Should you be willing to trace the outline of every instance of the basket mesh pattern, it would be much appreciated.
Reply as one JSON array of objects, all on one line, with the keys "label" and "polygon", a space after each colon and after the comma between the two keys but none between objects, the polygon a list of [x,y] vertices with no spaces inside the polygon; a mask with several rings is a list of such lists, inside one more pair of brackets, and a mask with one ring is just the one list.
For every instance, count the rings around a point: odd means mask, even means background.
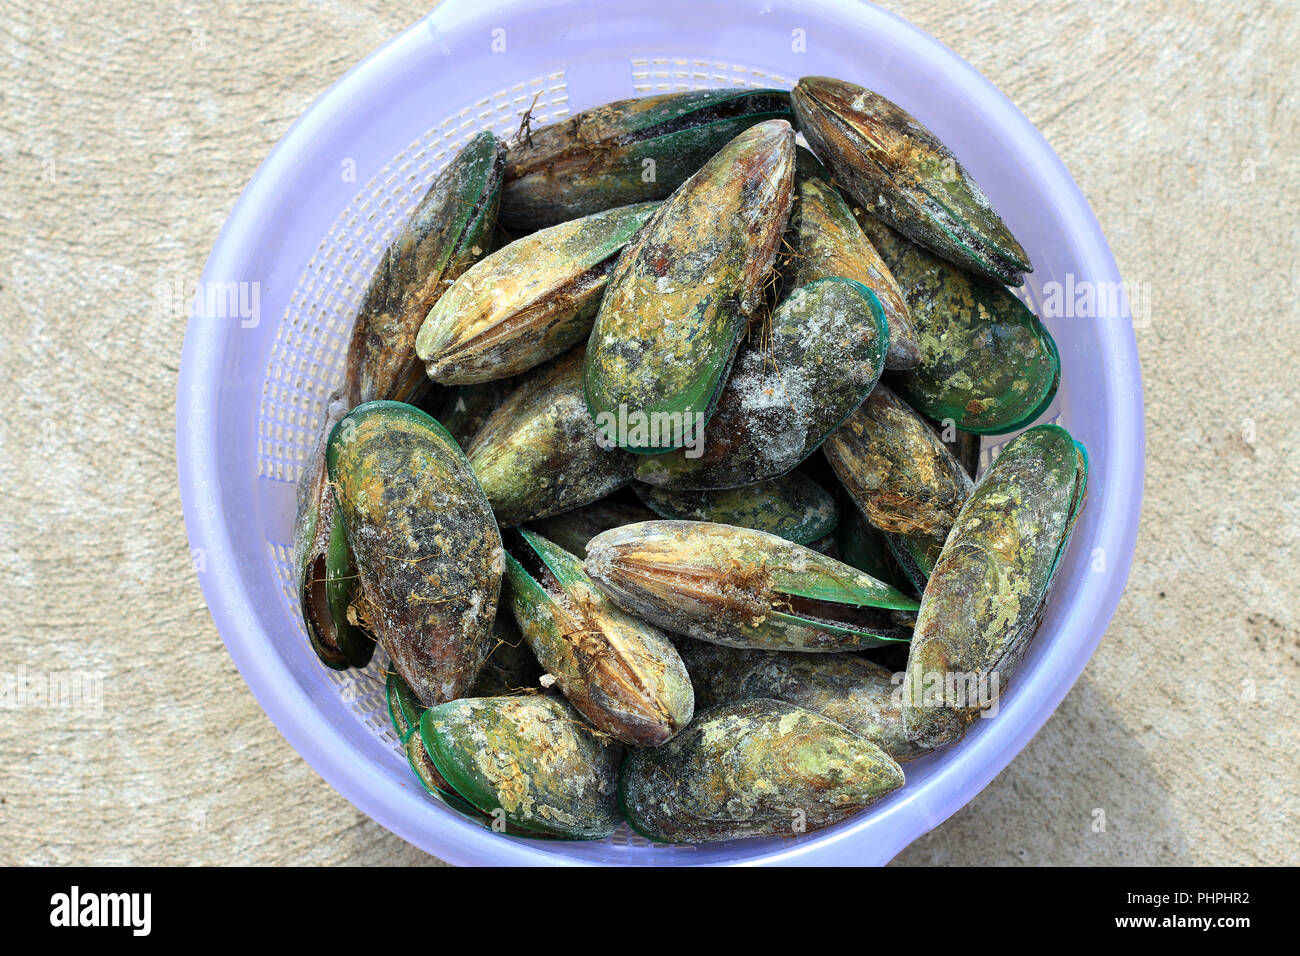
[{"label": "basket mesh pattern", "polygon": [[791,89],[798,79],[731,61],[721,61],[704,57],[656,56],[633,58],[630,63],[634,95],[647,95],[671,92],[734,87]]},{"label": "basket mesh pattern", "polygon": [[[297,484],[312,450],[331,391],[341,383],[349,335],[368,282],[379,260],[433,180],[460,147],[479,131],[489,129],[505,138],[513,135],[529,107],[536,127],[570,115],[567,76],[561,70],[516,83],[446,116],[426,130],[368,180],[330,227],[303,272],[278,325],[262,385],[257,442],[258,476],[263,480]],[[701,89],[793,87],[794,78],[733,61],[675,55],[644,55],[628,60],[628,96]],[[322,680],[332,684],[359,722],[388,745],[403,764],[406,756],[389,720],[384,685],[388,659],[381,648],[365,670],[334,671],[317,664]],[[270,560],[277,573],[287,613],[301,638],[304,653],[311,655],[298,608],[291,542],[267,539]],[[690,853],[692,846],[660,847],[624,827],[606,842],[616,846],[647,847]],[[1012,436],[1000,436],[995,445],[986,441],[983,462]],[[1032,308],[1038,304],[1028,285],[1021,294]],[[290,527],[291,514],[279,527]]]}]

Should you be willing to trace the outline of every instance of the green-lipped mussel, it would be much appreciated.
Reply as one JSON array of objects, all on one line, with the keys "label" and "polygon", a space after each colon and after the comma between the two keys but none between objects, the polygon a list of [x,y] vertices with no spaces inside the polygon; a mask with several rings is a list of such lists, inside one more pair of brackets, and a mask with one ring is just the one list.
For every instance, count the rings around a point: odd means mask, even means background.
[{"label": "green-lipped mussel", "polygon": [[983,434],[999,434],[1019,429],[1039,418],[1050,404],[1060,380],[1060,360],[1053,337],[1034,314],[1002,285],[971,275],[936,256],[864,213],[859,220],[903,289],[917,332],[922,357],[918,367],[886,376],[888,381],[916,410],[943,425],[950,422],[958,429]]},{"label": "green-lipped mussel", "polygon": [[735,647],[816,652],[843,651],[910,639],[908,632],[896,622],[895,612],[912,613],[918,604],[891,587],[831,557],[765,532],[708,522],[652,521],[606,531],[589,543],[585,569],[607,595],[625,610],[672,632]]},{"label": "green-lipped mussel", "polygon": [[777,90],[728,90],[683,92],[623,100],[599,106],[537,130],[527,132],[509,149],[500,219],[508,228],[533,230],[627,204],[664,199],[732,139],[754,123],[773,118],[791,118],[788,92]]},{"label": "green-lipped mussel", "polygon": [[463,798],[494,821],[530,832],[579,839],[602,839],[612,834],[622,822],[617,805],[617,779],[624,752],[622,746],[589,728],[569,705],[552,696],[529,696],[459,699],[428,709],[421,718],[420,730],[426,750],[440,776]]},{"label": "green-lipped mussel", "polygon": [[473,384],[520,374],[586,340],[620,250],[658,206],[654,202],[608,210],[533,233],[489,255],[462,274],[429,311],[416,339],[416,349],[432,380],[450,384]]},{"label": "green-lipped mussel", "polygon": [[879,747],[823,716],[782,701],[758,698],[725,704],[702,713],[683,733],[659,748],[632,750],[623,766],[619,786],[619,806],[632,828],[653,841],[669,843],[699,843],[765,836],[792,836],[832,826],[904,784],[902,768]]},{"label": "green-lipped mussel", "polygon": [[823,446],[823,451],[840,481],[872,526],[888,533],[946,533],[969,494],[973,481],[926,422],[884,385],[879,385]]},{"label": "green-lipped mussel", "polygon": [[920,746],[936,747],[960,737],[979,713],[1002,693],[1038,627],[1044,604],[1086,495],[1087,461],[1083,448],[1060,426],[1044,425],[1027,431],[1008,444],[979,481],[950,532],[923,594],[908,660],[903,720],[909,738]]},{"label": "green-lipped mussel", "polygon": [[767,120],[738,135],[684,183],[659,208],[622,253],[611,276],[590,337],[586,357],[584,389],[590,415],[610,440],[635,452],[665,451],[691,443],[711,414],[750,316],[755,314],[789,214],[794,166],[794,132],[785,120]]},{"label": "green-lipped mussel", "polygon": [[335,392],[327,402],[325,420],[297,493],[297,509],[294,531],[295,576],[301,612],[310,644],[323,664],[335,670],[365,666],[372,656],[375,642],[356,622],[356,612],[349,613],[359,592],[349,544],[337,510],[333,491],[327,480],[324,451],[329,432],[347,410],[340,392]]},{"label": "green-lipped mussel", "polygon": [[904,297],[890,271],[863,231],[843,198],[831,183],[830,174],[806,149],[797,149],[795,195],[784,251],[779,257],[779,270],[783,286],[790,290],[818,279],[838,277],[856,280],[872,290],[880,302],[889,330],[885,369],[900,370],[916,367],[920,358],[916,335]]},{"label": "green-lipped mussel", "polygon": [[1032,269],[1029,258],[960,162],[935,135],[895,103],[854,83],[826,77],[803,77],[790,94],[798,125],[818,157],[831,169],[837,180],[861,205],[903,233],[957,265],[1011,285],[1019,285]]},{"label": "green-lipped mussel", "polygon": [[353,331],[347,357],[345,394],[349,405],[378,400],[416,401],[429,384],[414,345],[427,312],[456,280],[487,252],[497,216],[505,167],[505,145],[488,131],[473,137],[437,177],[400,234],[384,254],[366,293]]},{"label": "green-lipped mussel", "polygon": [[899,687],[903,674],[896,678],[889,670],[854,653],[830,654],[809,654],[745,650],[679,637],[676,642],[695,689],[697,705],[701,711],[740,700],[763,698],[778,699],[824,716],[877,745],[897,761],[911,760],[927,752],[907,739],[903,728]]},{"label": "green-lipped mussel", "polygon": [[333,426],[326,452],[328,475],[353,553],[361,586],[360,617],[389,654],[394,666],[422,702],[429,706],[461,696],[470,689],[491,647],[491,632],[501,584],[501,539],[488,502],[460,448],[436,421],[412,406],[396,402],[370,402],[357,407]]},{"label": "green-lipped mussel", "polygon": [[510,606],[519,629],[531,650],[572,705],[598,730],[623,743],[636,746],[655,746],[671,738],[689,722],[694,709],[692,685],[677,650],[662,631],[629,615],[607,598],[585,572],[582,560],[527,529],[522,529],[507,559]]}]

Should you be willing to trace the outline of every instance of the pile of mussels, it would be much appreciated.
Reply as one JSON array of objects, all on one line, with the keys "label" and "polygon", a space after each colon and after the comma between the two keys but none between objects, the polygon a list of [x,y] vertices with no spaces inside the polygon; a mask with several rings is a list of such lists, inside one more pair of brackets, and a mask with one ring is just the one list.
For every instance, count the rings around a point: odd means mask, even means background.
[{"label": "pile of mussels", "polygon": [[653,841],[690,843],[812,831],[840,821],[905,783],[901,763],[958,739],[993,702],[1031,641],[1086,490],[1086,453],[1060,426],[1026,430],[974,482],[980,437],[1024,428],[1047,409],[1059,381],[1059,357],[1049,332],[1009,289],[1031,269],[1027,256],[953,154],[912,116],[879,95],[844,81],[811,76],[792,90],[687,92],[609,103],[504,143],[487,131],[472,139],[437,178],[381,261],[356,320],[345,370],[300,493],[295,555],[303,616],[314,651],[331,668],[366,667],[378,642],[391,660],[387,698],[414,771],[431,794],[507,833],[599,840],[626,822]]}]

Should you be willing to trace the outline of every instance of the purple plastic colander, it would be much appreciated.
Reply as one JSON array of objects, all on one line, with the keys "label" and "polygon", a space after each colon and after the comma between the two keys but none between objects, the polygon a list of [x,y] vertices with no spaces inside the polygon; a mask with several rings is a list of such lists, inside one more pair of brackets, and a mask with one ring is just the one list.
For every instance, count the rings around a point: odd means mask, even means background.
[{"label": "purple plastic colander", "polygon": [[[1026,745],[1070,689],[1103,634],[1125,585],[1137,531],[1143,480],[1143,403],[1132,321],[1115,263],[1090,208],[1056,155],[1025,117],[975,70],[927,34],[873,5],[832,0],[745,2],[661,0],[649,7],[596,0],[449,0],[348,73],[295,123],[253,177],[218,238],[202,277],[185,341],[176,402],[179,474],[186,524],[205,597],[227,648],[261,705],[302,757],[358,808],[411,843],[456,864],[881,864],[964,805]],[[698,847],[657,847],[625,830],[603,842],[539,841],[494,834],[428,798],[413,778],[389,722],[375,661],[366,675],[325,670],[308,647],[293,595],[291,539],[295,491],[332,387],[342,379],[344,349],[359,301],[379,257],[437,171],[466,139],[483,128],[510,135],[532,103],[535,126],[609,100],[667,91],[722,87],[791,87],[799,76],[840,76],[879,91],[907,108],[954,149],[1029,252],[1036,267],[1023,293],[1035,309],[1092,290],[1090,307],[1047,310],[1064,368],[1059,394],[1042,421],[1058,420],[1086,445],[1092,462],[1088,499],[1035,641],[993,719],[979,720],[961,743],[906,766],[907,786],[839,826],[794,839],[753,840]],[[985,442],[986,452],[1011,436]]]}]

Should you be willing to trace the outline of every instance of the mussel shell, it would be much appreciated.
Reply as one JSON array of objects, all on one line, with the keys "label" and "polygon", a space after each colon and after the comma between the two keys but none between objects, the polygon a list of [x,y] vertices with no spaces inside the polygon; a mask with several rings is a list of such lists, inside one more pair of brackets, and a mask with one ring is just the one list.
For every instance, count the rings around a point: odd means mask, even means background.
[{"label": "mussel shell", "polygon": [[913,410],[884,385],[877,385],[866,400],[823,445],[823,452],[844,487],[872,526],[886,533],[905,534],[946,535],[971,490],[972,480],[927,423]]},{"label": "mussel shell", "polygon": [[693,490],[734,488],[785,475],[810,456],[871,391],[882,371],[889,341],[888,327],[877,297],[870,289],[851,279],[825,277],[795,289],[775,310],[762,332],[752,335],[742,350],[699,445],[637,460],[636,479],[659,487]]},{"label": "mussel shell", "polygon": [[527,374],[513,393],[485,422],[466,452],[501,527],[509,527],[588,504],[627,484],[632,479],[633,457],[620,449],[608,446],[589,417],[582,393],[583,347],[578,348]]},{"label": "mussel shell", "polygon": [[414,345],[425,315],[447,288],[488,250],[496,220],[505,168],[505,145],[487,130],[471,139],[436,178],[401,233],[385,253],[368,288],[351,336],[347,357],[345,394],[350,405],[377,400],[417,401],[429,385]]},{"label": "mussel shell", "polygon": [[325,590],[331,617],[334,623],[336,643],[349,665],[358,668],[365,667],[371,659],[377,645],[375,640],[356,624],[354,604],[361,592],[350,544],[340,511],[334,508],[326,564]]},{"label": "mussel shell", "polygon": [[419,719],[426,708],[399,673],[393,668],[387,672],[385,684],[385,694],[390,720],[399,739],[405,739],[408,734],[418,726]]},{"label": "mussel shell", "polygon": [[1084,449],[1060,426],[1046,425],[1029,430],[1010,442],[977,484],[950,533],[923,594],[908,662],[904,722],[909,738],[921,746],[938,746],[961,736],[986,702],[949,699],[943,688],[960,676],[967,687],[973,678],[990,699],[1004,690],[1034,635],[1051,584],[1085,498],[1087,465]]},{"label": "mussel shell", "polygon": [[1022,284],[1024,272],[1033,271],[1028,257],[961,164],[938,138],[898,105],[869,90],[846,81],[824,77],[804,77],[792,92],[792,103],[799,127],[816,153],[833,172],[838,182],[866,209],[906,235],[959,266],[1012,285]]},{"label": "mussel shell", "polygon": [[833,497],[813,480],[795,471],[781,477],[741,488],[707,491],[680,491],[659,488],[635,482],[634,490],[644,504],[662,518],[678,520],[707,521],[764,531],[800,544],[810,545],[832,533],[839,522],[839,510]]},{"label": "mussel shell", "polygon": [[[412,771],[426,793],[440,803],[481,825],[490,826],[490,819],[477,808],[462,797],[443,779],[427,750],[418,725],[402,741]],[[540,834],[510,826],[508,822],[499,831],[514,835],[536,837]]]},{"label": "mussel shell", "polygon": [[585,569],[607,595],[626,611],[672,632],[733,647],[820,652],[852,650],[908,638],[908,633],[892,621],[892,611],[914,611],[916,602],[876,579],[814,550],[761,531],[707,522],[651,521],[606,531],[589,543]]},{"label": "mussel shell", "polygon": [[635,746],[655,746],[671,738],[689,723],[694,707],[692,684],[675,646],[659,629],[629,616],[605,597],[583,570],[582,560],[524,528],[515,555],[507,558],[510,606],[525,641],[572,705],[597,729],[622,743]]},{"label": "mussel shell", "polygon": [[[583,383],[590,415],[612,441],[635,452],[665,451],[690,442],[711,414],[749,318],[755,311],[789,215],[794,163],[794,134],[789,122],[770,119],[749,128],[726,145],[664,202],[623,252],[610,279],[589,342]],[[622,421],[655,429],[644,434],[622,428]]]},{"label": "mussel shell", "polygon": [[491,646],[491,630],[501,584],[501,540],[487,500],[457,444],[436,421],[414,407],[396,402],[372,402],[360,405],[337,423],[330,435],[326,456],[329,477],[351,544],[363,592],[365,622],[385,648],[398,672],[424,704],[431,706],[463,695],[472,685]]},{"label": "mussel shell", "polygon": [[779,90],[729,90],[682,92],[617,101],[590,109],[522,136],[509,150],[500,219],[511,229],[537,229],[626,204],[664,199],[739,133],[758,122],[774,118],[790,119],[789,93]]},{"label": "mussel shell", "polygon": [[938,423],[952,422],[957,429],[983,434],[1000,434],[1021,428],[1038,418],[1051,402],[1060,380],[1060,360],[1053,337],[1035,315],[1002,285],[969,275],[864,214],[859,220],[902,287],[916,327],[922,360],[916,368],[886,376],[890,384],[917,410]]},{"label": "mussel shell", "polygon": [[517,375],[563,352],[587,337],[619,252],[657,207],[654,202],[612,209],[536,232],[495,252],[466,271],[430,309],[417,337],[416,349],[432,380],[452,384],[471,384]]},{"label": "mussel shell", "polygon": [[582,839],[602,839],[612,834],[621,823],[617,802],[617,778],[624,751],[620,745],[592,731],[570,707],[554,697],[538,695],[517,697],[463,698],[428,709],[421,719],[421,737],[438,772],[463,798],[487,815],[503,814],[505,821],[523,830]]},{"label": "mussel shell", "polygon": [[899,687],[903,674],[896,679],[889,670],[856,654],[807,654],[742,650],[679,637],[676,643],[693,681],[698,706],[702,710],[744,699],[765,698],[780,700],[819,714],[842,725],[859,736],[876,744],[897,761],[911,760],[927,752],[907,739],[903,728]]},{"label": "mussel shell", "polygon": [[327,480],[324,451],[330,431],[347,410],[341,391],[336,391],[327,399],[325,416],[313,450],[297,489],[297,505],[294,528],[294,570],[300,609],[309,643],[321,662],[331,669],[342,670],[352,666],[343,647],[350,642],[340,636],[342,628],[351,626],[346,617],[336,620],[334,615],[335,593],[328,584],[347,573],[340,561],[335,534],[335,498]]},{"label": "mussel shell", "polygon": [[702,713],[683,734],[661,747],[631,751],[622,769],[618,804],[631,827],[653,841],[668,843],[699,843],[815,831],[845,819],[905,783],[902,769],[883,750],[833,721],[780,700],[752,699],[726,704]]}]

